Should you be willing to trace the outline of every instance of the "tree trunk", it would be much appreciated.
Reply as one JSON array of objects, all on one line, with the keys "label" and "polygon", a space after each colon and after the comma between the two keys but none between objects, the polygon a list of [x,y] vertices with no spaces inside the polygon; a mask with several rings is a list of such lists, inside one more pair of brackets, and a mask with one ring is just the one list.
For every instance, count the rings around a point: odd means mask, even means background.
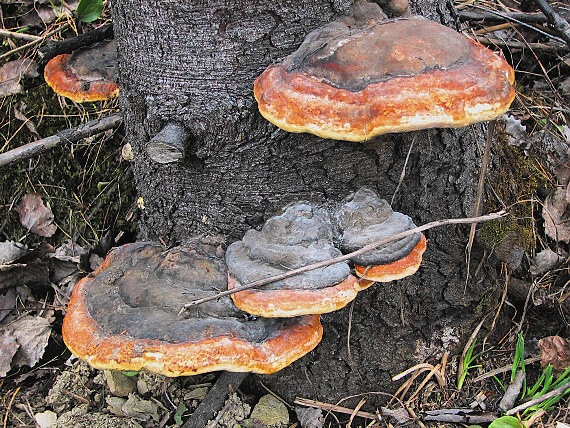
[{"label": "tree trunk", "polygon": [[[295,50],[310,31],[346,13],[351,0],[247,1],[114,0],[112,8],[120,62],[121,96],[128,138],[134,150],[136,184],[145,206],[141,224],[141,238],[180,244],[195,234],[222,234],[229,243],[240,238],[247,229],[257,227],[292,201],[312,201],[339,200],[363,186],[370,187],[419,224],[443,218],[471,215],[479,165],[479,150],[484,140],[482,125],[456,130],[434,130],[382,137],[363,143],[331,141],[305,134],[292,134],[279,130],[259,116],[253,94],[253,81],[268,65]],[[460,340],[467,337],[487,306],[479,302],[493,303],[498,288],[482,269],[479,277],[466,282],[465,248],[468,228],[452,226],[427,232],[428,246],[420,272],[412,278],[370,288],[355,301],[349,349],[348,345],[349,309],[323,316],[325,337],[317,349],[282,372],[264,378],[264,382],[288,399],[296,395],[334,401],[349,394],[396,389],[389,377],[427,358],[436,359]],[[182,163],[154,164],[145,151],[146,144],[170,121],[182,125],[189,137]],[[434,20],[439,16],[428,0],[414,7]]]}]

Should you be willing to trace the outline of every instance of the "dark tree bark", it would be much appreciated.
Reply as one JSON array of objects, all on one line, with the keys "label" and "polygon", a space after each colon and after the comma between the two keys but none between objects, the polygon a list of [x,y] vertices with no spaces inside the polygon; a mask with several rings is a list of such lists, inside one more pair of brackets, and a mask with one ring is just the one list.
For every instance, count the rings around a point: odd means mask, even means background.
[{"label": "dark tree bark", "polygon": [[[121,96],[128,138],[134,149],[136,184],[146,206],[141,224],[141,239],[161,239],[170,244],[183,242],[195,234],[223,234],[229,243],[240,238],[247,229],[259,226],[291,201],[304,200],[316,201],[339,200],[364,185],[374,189],[390,202],[403,170],[406,174],[394,198],[394,208],[411,216],[418,225],[437,219],[470,215],[474,199],[483,131],[482,125],[456,130],[435,130],[382,137],[362,144],[327,140],[304,134],[289,134],[274,127],[258,114],[252,88],[254,80],[269,64],[295,50],[310,31],[346,13],[351,0],[245,1],[114,0],[112,8],[120,61]],[[465,249],[468,227],[453,227],[428,231],[428,248],[421,271],[410,279],[374,287],[360,294],[354,306],[349,358],[347,345],[348,309],[324,316],[325,338],[316,350],[280,373],[263,378],[268,385],[287,398],[301,394],[316,399],[333,401],[350,394],[395,389],[389,377],[426,358],[437,358],[457,340],[468,337],[481,312],[494,303],[498,288],[482,269],[479,277],[466,282]],[[146,156],[145,146],[168,121],[185,125],[189,138],[183,163],[155,164]],[[439,19],[438,11],[430,1],[416,2],[415,10],[432,19]]]}]

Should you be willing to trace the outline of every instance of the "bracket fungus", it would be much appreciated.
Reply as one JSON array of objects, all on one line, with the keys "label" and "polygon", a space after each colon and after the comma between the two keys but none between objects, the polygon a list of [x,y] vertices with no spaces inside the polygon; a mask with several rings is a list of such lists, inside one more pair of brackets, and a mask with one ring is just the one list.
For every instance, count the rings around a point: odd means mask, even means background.
[{"label": "bracket fungus", "polygon": [[182,376],[220,370],[240,372],[272,373],[284,367],[313,349],[321,341],[322,331],[319,315],[282,319],[253,318],[238,310],[229,298],[221,298],[186,312],[184,319],[176,315],[186,299],[212,295],[226,287],[226,266],[209,244],[193,244],[165,250],[158,244],[148,243],[127,244],[114,250],[99,269],[76,284],[63,325],[63,338],[70,351],[96,368],[139,371],[144,370],[169,376]]},{"label": "bracket fungus", "polygon": [[[241,240],[231,244],[226,251],[226,263],[228,267],[228,289],[278,275],[293,269],[343,255],[333,244],[334,229],[326,210],[316,208],[307,203],[298,203],[287,208],[283,213],[271,218],[266,222],[261,231],[249,230]],[[288,317],[307,314],[320,314],[334,311],[343,307],[355,298],[358,292],[371,284],[367,282],[362,283],[350,274],[350,269],[346,261],[306,272],[266,285],[261,288],[241,291],[231,295],[237,307],[249,313],[265,317]]]},{"label": "bracket fungus", "polygon": [[[344,204],[337,209],[334,216],[340,235],[340,248],[348,254],[374,242],[416,227],[410,217],[398,212],[394,212],[387,201],[380,199],[376,193],[369,189],[362,189],[347,198]],[[355,271],[358,276],[367,280],[378,282],[388,282],[406,277],[415,273],[421,264],[423,254],[426,248],[426,237],[421,233],[415,233],[404,238],[391,242],[371,251],[352,258],[355,265]]]},{"label": "bracket fungus", "polygon": [[380,7],[369,2],[356,0],[348,16],[330,23],[310,33],[298,49],[279,63],[268,67],[254,82],[254,93],[260,113],[270,122],[289,132],[309,132],[324,138],[352,141],[364,141],[381,134],[440,127],[460,127],[477,122],[493,119],[507,111],[515,96],[513,69],[506,61],[478,43],[447,27],[421,17],[387,19]]},{"label": "bracket fungus", "polygon": [[44,77],[47,84],[58,94],[77,102],[85,102],[105,100],[116,97],[119,92],[119,86],[116,82],[116,70],[117,56],[116,45],[114,40],[102,44],[98,44],[88,48],[81,48],[70,54],[62,54],[51,59],[46,65],[44,71]]}]

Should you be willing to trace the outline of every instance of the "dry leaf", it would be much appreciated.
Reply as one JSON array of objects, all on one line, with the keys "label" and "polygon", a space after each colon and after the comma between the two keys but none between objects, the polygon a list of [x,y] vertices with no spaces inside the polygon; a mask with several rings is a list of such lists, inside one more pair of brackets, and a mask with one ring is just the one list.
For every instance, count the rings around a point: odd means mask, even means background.
[{"label": "dry leaf", "polygon": [[49,428],[56,427],[58,418],[56,413],[52,411],[48,410],[41,413],[35,413],[34,418],[39,427],[40,428]]},{"label": "dry leaf", "polygon": [[0,265],[6,264],[10,263],[26,254],[28,252],[26,247],[19,243],[11,241],[7,241],[3,242],[0,242]]},{"label": "dry leaf", "polygon": [[15,94],[21,92],[23,89],[19,82],[24,77],[33,78],[39,76],[36,61],[26,58],[12,61],[9,62],[0,67],[0,97]]},{"label": "dry leaf", "polygon": [[17,209],[20,216],[20,223],[31,232],[46,237],[50,237],[56,232],[57,226],[53,223],[54,217],[51,209],[44,204],[41,195],[34,193],[26,194],[22,199]]},{"label": "dry leaf", "polygon": [[318,408],[312,408],[296,407],[295,412],[300,423],[302,428],[323,428],[325,420],[322,410]]},{"label": "dry leaf", "polygon": [[27,106],[23,101],[19,101],[14,107],[14,112],[15,118],[22,121],[28,130],[36,140],[41,139],[41,137],[37,131],[35,123],[28,118],[25,113]]},{"label": "dry leaf", "polygon": [[15,288],[10,288],[0,293],[0,321],[4,320],[12,310],[16,309],[17,295]]},{"label": "dry leaf", "polygon": [[551,363],[554,369],[562,371],[569,367],[570,367],[570,341],[559,336],[551,336],[540,339],[538,344],[541,352],[541,366],[544,367]]},{"label": "dry leaf", "polygon": [[555,189],[553,193],[546,198],[543,208],[542,216],[545,221],[545,231],[548,236],[558,242],[564,242],[568,243],[570,240],[570,223],[567,211],[568,202],[567,199],[567,191],[565,187],[559,187]]},{"label": "dry leaf", "polygon": [[12,366],[12,362],[13,358],[17,351],[20,346],[12,335],[7,332],[0,332],[0,348],[3,352],[0,352],[0,377],[4,377],[11,370]]},{"label": "dry leaf", "polygon": [[26,365],[32,367],[40,360],[43,355],[48,342],[51,331],[50,320],[42,317],[36,317],[25,315],[4,327],[4,331],[10,334],[16,341],[19,347],[13,358],[12,363],[12,367],[20,367]]},{"label": "dry leaf", "polygon": [[558,265],[564,261],[565,257],[558,254],[549,248],[546,248],[535,255],[530,261],[530,271],[532,275],[537,276],[541,275],[552,270]]}]

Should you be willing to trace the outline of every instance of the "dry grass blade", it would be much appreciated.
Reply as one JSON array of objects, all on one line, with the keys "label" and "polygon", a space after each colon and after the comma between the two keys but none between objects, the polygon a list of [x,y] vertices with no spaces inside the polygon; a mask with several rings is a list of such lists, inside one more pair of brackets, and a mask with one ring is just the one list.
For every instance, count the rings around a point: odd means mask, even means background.
[{"label": "dry grass blade", "polygon": [[[476,192],[475,203],[473,207],[472,214],[473,217],[480,215],[482,207],[482,202],[485,180],[490,158],[490,150],[492,145],[495,127],[495,120],[491,120],[488,125],[487,136],[483,153],[481,160],[481,168]],[[466,259],[467,269],[465,286],[466,288],[470,277],[470,266],[472,246],[473,246],[477,224],[473,223],[470,227],[469,237],[466,250]]]},{"label": "dry grass blade", "polygon": [[17,387],[11,397],[8,405],[6,408],[6,412],[4,418],[3,424],[3,428],[7,428],[7,424],[9,415],[13,404],[16,397],[21,388]]},{"label": "dry grass blade", "polygon": [[304,406],[317,408],[331,412],[336,412],[350,415],[354,414],[357,416],[377,421],[381,420],[380,416],[372,413],[361,411],[357,409],[352,409],[337,405],[332,404],[299,397],[294,400],[294,403],[300,405]]},{"label": "dry grass blade", "polygon": [[[473,379],[472,382],[479,382],[499,374],[508,372],[512,370],[512,365],[508,365],[506,366],[500,367],[489,372],[479,376]],[[534,357],[528,358],[524,360],[524,364],[527,365],[540,361],[542,357],[536,356],[538,357]]]},{"label": "dry grass blade", "polygon": [[347,428],[351,428],[354,418],[359,411],[361,407],[365,404],[366,400],[365,399],[361,399],[350,416],[349,421],[347,425]]},{"label": "dry grass blade", "polygon": [[[440,370],[441,368],[441,364],[438,364],[434,367],[433,367],[420,384],[416,390],[410,397],[406,402],[408,406],[419,394],[430,379],[435,375],[438,379],[441,378]],[[444,382],[442,380],[437,380],[440,385]]]}]

